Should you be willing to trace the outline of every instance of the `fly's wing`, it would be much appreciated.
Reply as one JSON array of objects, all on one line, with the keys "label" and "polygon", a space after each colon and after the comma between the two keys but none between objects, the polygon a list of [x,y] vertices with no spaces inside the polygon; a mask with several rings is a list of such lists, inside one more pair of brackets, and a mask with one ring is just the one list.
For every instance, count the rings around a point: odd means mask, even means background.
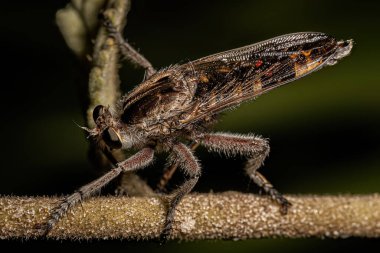
[{"label": "fly's wing", "polygon": [[191,112],[181,122],[185,124],[200,120],[207,116],[212,115],[256,97],[272,89],[302,77],[326,65],[333,65],[339,59],[348,54],[352,46],[352,41],[337,41],[332,37],[322,33],[308,32],[284,35],[255,44],[205,57],[181,66],[191,76],[197,81],[197,88],[194,98],[195,105]]}]

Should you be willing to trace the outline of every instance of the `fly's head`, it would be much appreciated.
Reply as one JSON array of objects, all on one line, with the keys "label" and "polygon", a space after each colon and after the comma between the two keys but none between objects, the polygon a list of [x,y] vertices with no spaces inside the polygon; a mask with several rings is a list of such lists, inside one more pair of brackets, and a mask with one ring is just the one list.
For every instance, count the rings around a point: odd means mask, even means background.
[{"label": "fly's head", "polygon": [[121,149],[123,146],[123,139],[117,122],[110,111],[109,108],[101,105],[99,105],[94,108],[93,113],[93,119],[96,124],[95,128],[88,131],[92,137],[98,141],[100,145],[105,144],[111,149]]}]

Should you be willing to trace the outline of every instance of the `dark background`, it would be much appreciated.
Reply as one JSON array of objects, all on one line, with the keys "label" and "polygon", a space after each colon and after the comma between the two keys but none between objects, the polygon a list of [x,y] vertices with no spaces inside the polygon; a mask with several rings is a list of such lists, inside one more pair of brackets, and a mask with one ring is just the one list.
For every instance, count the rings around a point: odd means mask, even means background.
[{"label": "dark background", "polygon": [[[233,111],[227,112],[216,127],[218,131],[259,134],[271,140],[271,154],[261,171],[282,193],[303,194],[336,194],[345,193],[362,194],[380,192],[380,62],[380,3],[376,1],[228,1],[138,1],[133,1],[125,34],[130,42],[138,48],[158,69],[178,62],[184,62],[221,51],[246,45],[286,33],[304,31],[322,31],[343,39],[353,38],[355,42],[352,54],[334,66],[322,70],[284,87],[275,90]],[[97,173],[87,159],[88,143],[83,133],[74,122],[84,125],[78,93],[78,84],[81,68],[76,59],[67,47],[54,22],[56,11],[68,1],[2,2],[0,7],[1,49],[1,140],[0,195],[40,195],[67,194],[96,177]],[[51,250],[79,249],[83,251],[111,250],[122,251],[143,249],[163,252],[203,250],[219,252],[237,251],[286,252],[356,250],[371,246],[379,246],[378,241],[365,239],[332,240],[309,239],[267,239],[236,242],[214,241],[182,243],[173,242],[161,247],[153,243],[118,241],[99,242],[9,241],[1,244],[27,249],[44,247]],[[257,188],[245,177],[242,169],[243,161],[239,159],[227,159],[200,149],[197,153],[203,164],[203,175],[194,191],[200,192],[233,190],[257,192]],[[143,72],[132,68],[127,64],[122,70],[123,89],[127,91],[141,81]],[[149,183],[156,184],[162,168],[156,166],[143,173]]]}]

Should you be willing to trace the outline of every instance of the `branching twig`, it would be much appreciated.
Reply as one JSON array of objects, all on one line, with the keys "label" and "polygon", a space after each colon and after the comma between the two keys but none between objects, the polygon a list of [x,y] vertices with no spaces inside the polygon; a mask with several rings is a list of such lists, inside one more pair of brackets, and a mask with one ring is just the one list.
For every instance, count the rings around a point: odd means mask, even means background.
[{"label": "branching twig", "polygon": [[[120,98],[119,89],[120,82],[118,73],[119,67],[119,61],[118,48],[113,39],[108,37],[104,27],[101,24],[95,43],[93,52],[92,67],[89,79],[89,99],[90,103],[87,112],[87,123],[91,128],[95,126],[92,118],[92,114],[94,107],[100,104],[105,105],[114,106],[119,98]],[[122,30],[126,21],[126,14],[129,7],[129,1],[123,0],[113,0],[108,2],[106,10],[103,13],[117,29]]]},{"label": "branching twig", "polygon": [[[122,31],[126,23],[126,19],[130,4],[130,0],[72,0],[65,8],[58,11],[56,15],[56,21],[67,44],[77,57],[89,65],[85,69],[90,71],[90,73],[84,73],[90,77],[85,82],[83,92],[86,94],[82,98],[85,110],[85,120],[88,127],[92,128],[95,126],[92,117],[92,113],[95,106],[102,105],[114,107],[116,102],[120,97],[120,82],[118,73],[119,69],[119,61],[118,48],[113,38],[109,37],[99,19],[99,16],[104,15],[118,30]],[[153,191],[143,180],[133,173],[124,173],[121,179],[121,183],[117,190],[120,195],[126,192],[130,195],[153,195]],[[103,169],[109,169],[110,165],[107,159],[103,155],[93,144],[91,153],[94,161],[97,166]],[[124,160],[124,154],[119,150],[115,150],[112,154],[120,160]],[[92,58],[87,62],[87,58]]]},{"label": "branching twig", "polygon": [[[185,240],[202,239],[238,239],[272,237],[322,237],[343,238],[352,236],[367,237],[380,237],[380,194],[354,196],[350,195],[334,196],[287,196],[293,204],[286,216],[280,214],[277,205],[267,198],[254,195],[231,192],[220,194],[194,194],[187,196],[179,206],[175,220],[172,238]],[[164,219],[165,207],[159,198],[97,197],[84,202],[82,207],[78,206],[72,209],[68,216],[64,217],[51,232],[48,237],[58,239],[87,239],[91,238],[108,239],[114,238],[139,239],[147,239],[156,238],[161,231]],[[29,238],[35,236],[34,225],[45,219],[48,212],[58,198],[1,197],[0,202],[0,217],[1,227],[0,238]]]}]

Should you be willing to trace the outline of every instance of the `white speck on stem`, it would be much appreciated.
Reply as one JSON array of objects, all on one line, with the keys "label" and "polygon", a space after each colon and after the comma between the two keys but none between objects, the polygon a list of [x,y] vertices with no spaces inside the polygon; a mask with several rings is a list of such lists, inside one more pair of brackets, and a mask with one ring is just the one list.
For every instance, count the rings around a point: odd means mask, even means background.
[{"label": "white speck on stem", "polygon": [[195,227],[195,223],[196,223],[195,219],[194,219],[190,217],[186,217],[186,218],[180,225],[180,231],[183,233],[190,233]]}]

